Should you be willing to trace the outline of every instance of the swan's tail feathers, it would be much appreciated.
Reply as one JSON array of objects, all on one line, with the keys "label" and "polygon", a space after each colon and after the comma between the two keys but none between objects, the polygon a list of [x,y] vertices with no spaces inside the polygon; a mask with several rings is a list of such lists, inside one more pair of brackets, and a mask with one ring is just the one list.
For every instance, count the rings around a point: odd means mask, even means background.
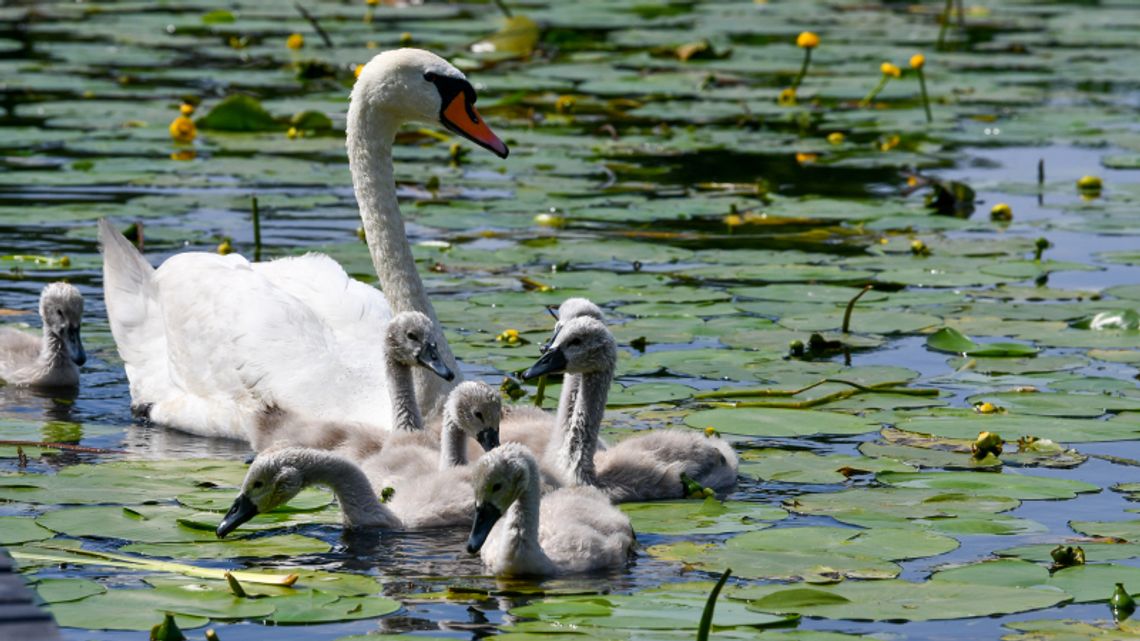
[{"label": "swan's tail feathers", "polygon": [[122,235],[106,218],[98,220],[99,239],[103,255],[104,297],[112,333],[131,384],[132,401],[135,405],[155,402],[155,395],[146,391],[146,386],[158,384],[154,371],[144,371],[165,367],[166,349],[165,333],[154,281],[155,270],[129,240]]}]

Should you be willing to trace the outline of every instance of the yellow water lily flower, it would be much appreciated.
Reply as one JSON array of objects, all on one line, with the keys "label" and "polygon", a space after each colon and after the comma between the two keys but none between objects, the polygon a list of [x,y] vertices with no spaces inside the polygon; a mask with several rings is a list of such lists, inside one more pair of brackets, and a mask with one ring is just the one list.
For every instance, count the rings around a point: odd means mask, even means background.
[{"label": "yellow water lily flower", "polygon": [[1011,220],[1013,216],[1011,207],[1005,203],[998,203],[993,206],[990,213],[993,220],[997,220],[1006,221]]},{"label": "yellow water lily flower", "polygon": [[286,39],[286,46],[292,50],[300,50],[304,45],[304,37],[298,33],[293,33]]},{"label": "yellow water lily flower", "polygon": [[801,48],[808,49],[816,48],[820,43],[820,39],[818,35],[809,31],[804,31],[797,36],[796,45]]},{"label": "yellow water lily flower", "polygon": [[189,116],[193,114],[195,110],[195,105],[188,103],[183,102],[180,106],[180,111],[181,115],[185,116]]},{"label": "yellow water lily flower", "polygon": [[778,104],[782,106],[792,106],[796,104],[796,89],[788,87],[782,90],[778,96]]},{"label": "yellow water lily flower", "polygon": [[924,66],[925,62],[925,55],[918,53],[920,54],[914,54],[909,60],[909,64],[911,68],[916,69],[920,69]]},{"label": "yellow water lily flower", "polygon": [[496,337],[496,341],[511,344],[516,344],[520,342],[520,338],[518,330],[514,329],[506,329]]},{"label": "yellow water lily flower", "polygon": [[845,135],[841,132],[831,132],[826,138],[829,143],[833,145],[838,145],[842,144],[845,140]]},{"label": "yellow water lily flower", "polygon": [[812,153],[808,153],[798,152],[795,156],[796,161],[801,165],[811,164],[818,160],[818,154]]},{"label": "yellow water lily flower", "polygon": [[1079,190],[1086,191],[1099,191],[1103,185],[1102,181],[1099,177],[1091,175],[1085,175],[1077,181],[1077,186]]},{"label": "yellow water lily flower", "polygon": [[901,69],[892,63],[888,62],[883,62],[880,67],[882,74],[897,78],[901,77]]},{"label": "yellow water lily flower", "polygon": [[169,130],[170,135],[176,142],[183,143],[187,143],[191,142],[195,139],[197,134],[196,127],[193,121],[185,115],[179,115],[170,123]]}]

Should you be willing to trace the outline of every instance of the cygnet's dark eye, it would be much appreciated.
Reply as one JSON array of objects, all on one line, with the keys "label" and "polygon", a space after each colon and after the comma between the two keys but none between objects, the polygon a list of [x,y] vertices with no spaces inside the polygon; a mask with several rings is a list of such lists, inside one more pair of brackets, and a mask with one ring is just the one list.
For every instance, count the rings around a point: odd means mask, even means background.
[{"label": "cygnet's dark eye", "polygon": [[438,76],[433,72],[429,71],[424,73],[424,79],[429,82],[434,82]]},{"label": "cygnet's dark eye", "polygon": [[571,346],[577,346],[581,344],[581,339],[579,338],[575,338],[569,341],[568,340],[568,345]]},{"label": "cygnet's dark eye", "polygon": [[264,486],[264,482],[260,480],[253,482],[253,488],[255,489],[259,489]]},{"label": "cygnet's dark eye", "polygon": [[416,333],[414,332],[409,331],[407,334],[407,338],[410,340],[414,341],[418,341],[420,340]]},{"label": "cygnet's dark eye", "polygon": [[478,421],[482,422],[484,419],[482,414],[481,411],[476,411],[475,413],[474,411],[474,416]]},{"label": "cygnet's dark eye", "polygon": [[497,492],[501,490],[502,488],[502,483],[494,483],[492,487],[492,492]]}]

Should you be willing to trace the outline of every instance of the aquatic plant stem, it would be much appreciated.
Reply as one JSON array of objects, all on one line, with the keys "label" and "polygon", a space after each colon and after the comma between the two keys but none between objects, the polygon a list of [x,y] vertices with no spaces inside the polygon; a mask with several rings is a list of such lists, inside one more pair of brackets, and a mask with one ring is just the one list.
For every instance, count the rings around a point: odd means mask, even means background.
[{"label": "aquatic plant stem", "polygon": [[867,285],[849,301],[845,309],[841,328],[841,332],[845,334],[849,333],[849,328],[850,320],[855,303],[868,291],[873,288],[871,285]]},{"label": "aquatic plant stem", "polygon": [[859,104],[863,107],[868,107],[877,96],[885,87],[890,78],[890,76],[883,74],[880,78],[879,82],[865,97]]},{"label": "aquatic plant stem", "polygon": [[536,407],[541,407],[544,400],[546,383],[547,381],[547,377],[545,374],[540,376],[537,382],[537,386],[534,403]]},{"label": "aquatic plant stem", "polygon": [[929,124],[933,121],[924,73],[923,69],[920,67],[916,69],[918,75],[922,99],[927,123]]},{"label": "aquatic plant stem", "polygon": [[793,90],[797,90],[806,74],[810,63],[812,52],[812,48],[804,48],[804,58],[799,72],[791,86]]},{"label": "aquatic plant stem", "polygon": [[334,48],[333,42],[328,34],[323,28],[315,17],[307,11],[307,9],[298,2],[293,4],[298,11],[310,24],[322,40],[327,48]]},{"label": "aquatic plant stem", "polygon": [[82,453],[105,454],[127,454],[128,452],[123,450],[89,447],[76,445],[68,443],[48,442],[42,442],[26,440],[0,440],[0,446],[34,447],[44,449],[56,449]]},{"label": "aquatic plant stem", "polygon": [[940,28],[936,45],[936,50],[943,50],[945,42],[945,37],[949,24],[950,16],[954,0],[946,0],[945,6],[940,19]]},{"label": "aquatic plant stem", "polygon": [[[79,564],[101,565],[147,571],[174,573],[197,578],[226,580],[225,575],[230,574],[235,578],[250,584],[292,586],[298,578],[297,574],[275,574],[232,571],[215,568],[207,568],[167,561],[160,561],[144,558],[76,548],[66,548],[40,544],[36,547],[45,550],[44,554],[34,551],[14,549],[10,551],[13,558],[20,559]],[[57,551],[64,554],[54,555],[52,551]]]},{"label": "aquatic plant stem", "polygon": [[254,247],[254,261],[261,261],[261,250],[262,250],[260,221],[259,212],[258,200],[256,196],[251,196],[252,217],[253,223]]},{"label": "aquatic plant stem", "polygon": [[727,580],[733,574],[730,568],[724,571],[710,593],[705,605],[698,628],[697,641],[708,641],[716,602],[720,592]]},{"label": "aquatic plant stem", "polygon": [[513,17],[512,13],[506,5],[503,0],[494,0],[495,5],[497,6],[499,10],[503,13],[505,17],[509,19]]}]

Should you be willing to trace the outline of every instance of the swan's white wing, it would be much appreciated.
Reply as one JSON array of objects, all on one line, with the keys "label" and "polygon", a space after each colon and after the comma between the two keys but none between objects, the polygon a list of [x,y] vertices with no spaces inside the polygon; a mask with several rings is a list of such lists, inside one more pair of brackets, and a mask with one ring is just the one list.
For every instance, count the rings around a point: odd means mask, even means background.
[{"label": "swan's white wing", "polygon": [[289,293],[304,303],[332,332],[345,348],[355,347],[369,350],[368,358],[379,353],[383,330],[392,317],[392,310],[384,294],[377,289],[350,277],[336,261],[324,254],[311,253],[301,256],[251,264],[252,269],[278,288]]},{"label": "swan's white wing", "polygon": [[165,330],[156,288],[153,282],[155,270],[128,240],[123,236],[105,219],[99,219],[99,240],[103,251],[104,297],[112,333],[129,380],[132,399],[135,404],[150,404],[170,393],[170,383],[167,371],[167,351]]},{"label": "swan's white wing", "polygon": [[[262,404],[280,406],[310,417],[382,424],[389,415],[380,339],[350,341],[342,337],[369,333],[362,329],[339,333],[328,323],[328,314],[323,315],[286,289],[279,287],[238,255],[189,254],[174,256],[158,270],[157,277],[168,342],[171,377],[177,386],[201,396],[218,396],[244,402],[248,393]],[[372,335],[381,334],[383,325],[368,328]]]}]

